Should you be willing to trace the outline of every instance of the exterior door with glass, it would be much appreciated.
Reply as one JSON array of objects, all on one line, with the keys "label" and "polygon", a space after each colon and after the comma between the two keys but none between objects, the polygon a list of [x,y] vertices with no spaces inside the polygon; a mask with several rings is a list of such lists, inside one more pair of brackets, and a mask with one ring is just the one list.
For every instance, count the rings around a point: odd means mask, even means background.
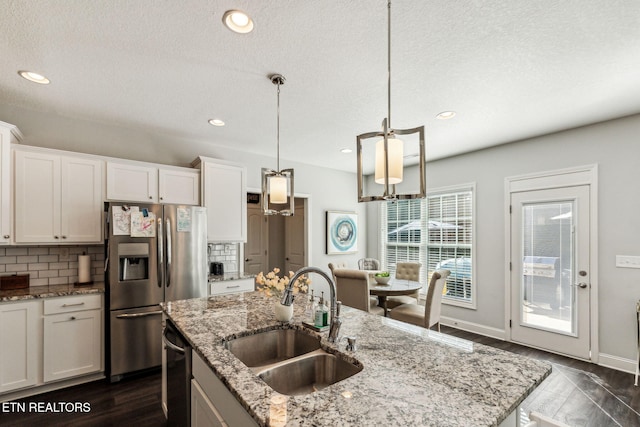
[{"label": "exterior door with glass", "polygon": [[511,340],[527,345],[587,360],[591,358],[590,327],[590,200],[589,185],[581,185],[558,188],[516,192],[511,194]]}]

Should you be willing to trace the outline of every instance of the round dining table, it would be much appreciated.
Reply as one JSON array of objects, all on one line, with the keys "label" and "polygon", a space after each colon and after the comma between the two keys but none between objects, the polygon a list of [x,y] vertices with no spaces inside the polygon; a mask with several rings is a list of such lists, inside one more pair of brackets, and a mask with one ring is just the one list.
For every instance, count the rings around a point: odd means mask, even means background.
[{"label": "round dining table", "polygon": [[414,293],[422,288],[422,284],[419,282],[392,278],[387,284],[371,283],[369,285],[369,291],[370,295],[378,296],[378,305],[384,309],[384,316],[388,317],[387,301],[387,297],[390,296],[409,295]]}]

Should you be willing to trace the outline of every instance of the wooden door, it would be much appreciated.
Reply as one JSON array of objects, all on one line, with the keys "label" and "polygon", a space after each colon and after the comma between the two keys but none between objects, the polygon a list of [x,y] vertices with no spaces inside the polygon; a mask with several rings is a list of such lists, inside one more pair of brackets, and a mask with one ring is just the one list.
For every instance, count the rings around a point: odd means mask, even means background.
[{"label": "wooden door", "polygon": [[286,272],[292,271],[295,272],[306,265],[305,249],[306,245],[305,220],[305,206],[304,199],[296,199],[295,212],[294,216],[285,218],[285,268]]},{"label": "wooden door", "polygon": [[244,246],[244,272],[248,274],[257,274],[260,272],[266,272],[267,268],[267,253],[269,236],[268,235],[268,217],[263,214],[259,204],[249,204],[247,207],[247,241]]}]

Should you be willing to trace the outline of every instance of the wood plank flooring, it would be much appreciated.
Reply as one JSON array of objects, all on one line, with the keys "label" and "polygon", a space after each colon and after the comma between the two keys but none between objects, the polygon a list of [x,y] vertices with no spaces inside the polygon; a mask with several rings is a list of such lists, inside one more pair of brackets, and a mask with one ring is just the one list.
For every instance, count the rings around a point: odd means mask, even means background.
[{"label": "wood plank flooring", "polygon": [[[479,343],[550,362],[553,366],[553,372],[523,403],[519,416],[523,424],[528,421],[527,414],[533,410],[575,427],[605,427],[612,426],[629,427],[640,426],[640,388],[633,385],[633,375],[553,354],[443,326],[442,332]],[[108,426],[165,427],[166,423],[161,407],[161,376],[159,372],[136,378],[124,380],[115,384],[110,384],[105,380],[77,386],[23,399],[17,402],[57,403],[62,402],[88,402],[91,406],[90,412],[73,414],[61,413],[0,413],[0,426],[52,426],[97,427]]]}]

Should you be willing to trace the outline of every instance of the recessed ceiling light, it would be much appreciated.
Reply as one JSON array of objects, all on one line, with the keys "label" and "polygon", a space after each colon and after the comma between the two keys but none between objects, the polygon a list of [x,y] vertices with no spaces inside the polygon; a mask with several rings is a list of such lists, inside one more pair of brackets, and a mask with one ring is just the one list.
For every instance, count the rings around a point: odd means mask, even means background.
[{"label": "recessed ceiling light", "polygon": [[23,70],[19,70],[18,73],[20,76],[29,81],[41,84],[48,84],[51,82],[46,77],[40,74],[34,72]]},{"label": "recessed ceiling light", "polygon": [[245,13],[241,11],[237,10],[229,10],[224,13],[222,18],[224,25],[231,30],[237,33],[245,34],[250,32],[253,30],[254,24],[251,18]]},{"label": "recessed ceiling light", "polygon": [[224,126],[225,124],[226,123],[222,120],[218,119],[211,119],[207,121],[214,126]]},{"label": "recessed ceiling light", "polygon": [[456,112],[454,111],[445,111],[436,115],[436,118],[440,120],[447,120],[453,118],[456,114]]},{"label": "recessed ceiling light", "polygon": [[340,152],[343,153],[347,154],[352,152],[352,149],[348,148],[344,148],[340,149]]}]

